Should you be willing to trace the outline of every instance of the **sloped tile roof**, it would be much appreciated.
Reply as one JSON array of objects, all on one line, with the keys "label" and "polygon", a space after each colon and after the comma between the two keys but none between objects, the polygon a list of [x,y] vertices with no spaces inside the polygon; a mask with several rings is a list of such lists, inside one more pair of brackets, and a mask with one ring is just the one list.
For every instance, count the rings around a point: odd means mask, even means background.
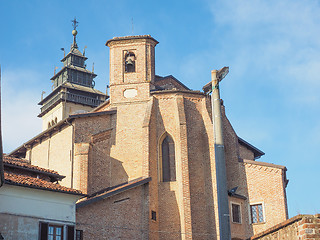
[{"label": "sloped tile roof", "polygon": [[28,160],[24,159],[17,158],[11,157],[7,155],[4,155],[3,158],[3,162],[5,166],[16,166],[24,168],[27,170],[36,170],[41,172],[45,174],[46,173],[57,175],[57,177],[61,176],[56,171],[48,169],[43,168],[29,164]]},{"label": "sloped tile roof", "polygon": [[40,189],[45,190],[55,191],[58,192],[75,194],[79,195],[83,195],[81,191],[65,187],[60,185],[61,184],[54,183],[41,179],[29,176],[13,173],[9,173],[5,171],[4,174],[5,179],[5,183],[8,184],[22,186]]},{"label": "sloped tile roof", "polygon": [[[7,184],[21,186],[39,189],[59,192],[80,195],[84,195],[81,191],[74,189],[62,186],[57,183],[57,181],[62,179],[65,177],[58,174],[58,172],[51,170],[32,165],[25,159],[11,157],[5,154],[3,155],[4,171],[4,175],[5,183]],[[51,181],[56,181],[56,183],[55,183]],[[43,176],[48,176],[44,178]]]}]

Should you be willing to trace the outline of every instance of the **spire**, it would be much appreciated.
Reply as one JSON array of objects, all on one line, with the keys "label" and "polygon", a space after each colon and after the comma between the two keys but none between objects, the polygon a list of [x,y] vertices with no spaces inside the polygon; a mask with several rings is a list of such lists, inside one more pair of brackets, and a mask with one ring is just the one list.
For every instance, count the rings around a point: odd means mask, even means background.
[{"label": "spire", "polygon": [[75,17],[73,21],[72,19],[72,24],[73,28],[72,35],[74,36],[73,43],[71,46],[71,48],[78,48],[78,46],[76,42],[76,36],[78,32],[77,32],[76,28],[78,27],[78,22],[79,24],[78,20],[77,22]]}]

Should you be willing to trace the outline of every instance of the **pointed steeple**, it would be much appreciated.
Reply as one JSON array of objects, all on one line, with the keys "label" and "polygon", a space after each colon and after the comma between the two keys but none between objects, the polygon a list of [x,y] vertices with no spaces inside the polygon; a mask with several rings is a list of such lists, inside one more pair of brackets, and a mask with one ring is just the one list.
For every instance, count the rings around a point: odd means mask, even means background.
[{"label": "pointed steeple", "polygon": [[[89,111],[101,104],[106,99],[107,95],[93,88],[95,84],[94,79],[97,75],[92,71],[87,70],[85,62],[88,59],[79,50],[76,40],[78,23],[75,17],[72,21],[73,25],[73,29],[72,33],[73,37],[73,42],[71,45],[70,52],[65,55],[61,61],[64,64],[60,71],[54,73],[54,75],[51,79],[53,86],[53,91],[46,97],[40,101],[39,105],[42,105],[41,112],[38,116],[43,118],[43,130],[54,125],[57,122],[69,116],[73,111],[80,110],[84,110]],[[53,113],[58,108],[61,109],[60,114]],[[56,119],[51,119],[53,115],[56,115]]]},{"label": "pointed steeple", "polygon": [[66,56],[65,54],[64,58],[60,61],[63,62],[65,67],[70,67],[74,66],[86,69],[85,61],[88,59],[79,51],[78,46],[76,41],[76,37],[78,33],[78,32],[76,29],[78,25],[78,20],[77,22],[75,17],[73,21],[72,19],[73,32],[72,30],[73,39],[73,43],[71,45],[70,51]]}]

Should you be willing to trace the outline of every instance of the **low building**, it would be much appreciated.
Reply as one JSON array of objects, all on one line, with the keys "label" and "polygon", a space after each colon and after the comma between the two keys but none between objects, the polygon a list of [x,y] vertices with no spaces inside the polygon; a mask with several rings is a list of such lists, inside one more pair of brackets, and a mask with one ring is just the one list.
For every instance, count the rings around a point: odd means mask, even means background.
[{"label": "low building", "polygon": [[315,215],[298,215],[285,221],[257,234],[250,238],[250,240],[277,240],[284,239],[297,240],[306,239],[315,240],[320,239],[320,213]]},{"label": "low building", "polygon": [[0,189],[0,232],[4,240],[14,239],[25,240],[35,239],[44,240],[73,240],[75,235],[75,202],[84,196],[80,191],[62,186],[58,182],[64,177],[54,171],[42,168],[29,164],[27,160],[14,158],[4,155],[3,161],[4,165],[4,184]]}]

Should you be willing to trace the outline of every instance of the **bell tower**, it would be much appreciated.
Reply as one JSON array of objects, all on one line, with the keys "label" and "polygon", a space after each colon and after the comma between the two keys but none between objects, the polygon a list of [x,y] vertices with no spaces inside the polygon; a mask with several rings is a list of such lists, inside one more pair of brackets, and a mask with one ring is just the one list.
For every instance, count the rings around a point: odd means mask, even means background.
[{"label": "bell tower", "polygon": [[106,45],[110,48],[110,100],[111,104],[139,101],[143,101],[149,99],[150,95],[150,90],[155,78],[155,46],[159,43],[149,35],[142,35],[138,36],[116,37],[107,41]]},{"label": "bell tower", "polygon": [[85,49],[82,54],[78,49],[78,45],[76,41],[77,32],[76,28],[78,23],[75,18],[73,21],[73,29],[72,33],[73,37],[73,42],[70,49],[70,52],[66,54],[62,60],[63,66],[60,71],[54,73],[54,75],[51,79],[53,84],[51,93],[40,101],[38,105],[41,105],[41,113],[37,116],[42,118],[43,122],[43,131],[54,126],[58,122],[66,118],[71,114],[79,112],[86,112],[91,111],[105,101],[107,97],[107,95],[93,88],[95,84],[94,79],[97,75],[93,72],[95,70],[89,71],[86,67],[85,61],[88,59],[85,55]]}]

